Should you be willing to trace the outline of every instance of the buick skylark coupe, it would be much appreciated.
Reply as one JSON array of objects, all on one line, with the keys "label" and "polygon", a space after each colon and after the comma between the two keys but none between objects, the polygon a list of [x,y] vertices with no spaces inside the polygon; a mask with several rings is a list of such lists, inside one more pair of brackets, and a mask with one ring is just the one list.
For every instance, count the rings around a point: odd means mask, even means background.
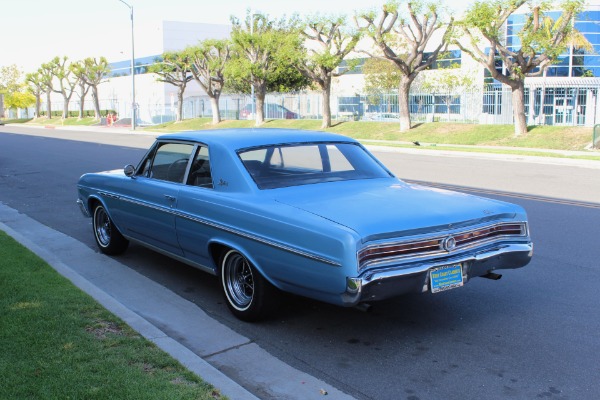
[{"label": "buick skylark coupe", "polygon": [[130,242],[135,242],[219,277],[228,307],[236,317],[248,321],[264,318],[273,307],[277,293],[283,291],[342,306],[357,306],[407,293],[438,292],[462,286],[473,277],[499,278],[495,270],[523,267],[531,260],[533,250],[526,214],[521,207],[505,202],[408,183],[397,178],[358,142],[348,137],[322,132],[276,129],[229,129],[161,135],[136,167],[128,164],[123,170],[84,174],[78,182],[78,202],[84,215],[91,217],[96,242],[102,252],[111,255],[122,253]]}]

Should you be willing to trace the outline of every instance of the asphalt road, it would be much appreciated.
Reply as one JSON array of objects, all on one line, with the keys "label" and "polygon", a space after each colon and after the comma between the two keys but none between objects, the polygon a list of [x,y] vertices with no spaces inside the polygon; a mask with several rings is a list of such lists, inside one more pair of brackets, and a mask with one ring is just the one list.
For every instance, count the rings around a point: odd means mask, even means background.
[{"label": "asphalt road", "polygon": [[[377,153],[378,157],[402,178],[462,186],[467,191],[499,188],[510,193],[484,195],[521,204],[528,211],[535,247],[533,262],[523,269],[505,272],[501,281],[476,279],[460,289],[433,295],[407,296],[376,304],[370,313],[336,307],[297,297],[286,298],[284,306],[275,319],[261,324],[244,324],[230,315],[223,301],[215,278],[134,245],[120,261],[199,305],[214,318],[239,332],[284,361],[323,380],[358,399],[568,399],[596,399],[600,390],[600,319],[598,289],[600,285],[600,188],[599,169],[485,159],[397,153]],[[41,137],[8,134],[12,127],[1,127],[0,132],[0,201],[51,227],[94,247],[90,221],[82,217],[75,203],[77,178],[84,172],[110,169],[137,162],[144,153],[144,149]]]}]

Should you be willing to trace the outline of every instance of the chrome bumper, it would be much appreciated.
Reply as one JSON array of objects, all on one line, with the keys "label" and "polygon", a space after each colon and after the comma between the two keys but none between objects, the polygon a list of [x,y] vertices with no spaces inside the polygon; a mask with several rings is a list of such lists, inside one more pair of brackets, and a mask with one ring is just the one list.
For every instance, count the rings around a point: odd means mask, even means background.
[{"label": "chrome bumper", "polygon": [[483,249],[478,252],[465,254],[454,257],[439,260],[423,262],[366,271],[357,277],[347,277],[347,290],[342,296],[342,303],[347,306],[352,306],[362,302],[376,301],[408,293],[418,293],[427,292],[430,286],[429,271],[434,268],[447,265],[461,263],[464,283],[474,277],[481,276],[498,269],[511,269],[523,267],[530,262],[533,252],[533,243],[521,243],[519,244],[505,244]]},{"label": "chrome bumper", "polygon": [[80,199],[77,199],[77,204],[78,204],[81,211],[84,216],[90,218],[91,216],[91,215],[85,206],[84,202]]}]

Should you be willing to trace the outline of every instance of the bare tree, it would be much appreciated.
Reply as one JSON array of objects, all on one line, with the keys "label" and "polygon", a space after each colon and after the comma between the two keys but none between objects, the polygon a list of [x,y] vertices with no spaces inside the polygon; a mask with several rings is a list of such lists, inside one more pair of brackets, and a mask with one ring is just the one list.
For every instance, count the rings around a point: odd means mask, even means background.
[{"label": "bare tree", "polygon": [[53,88],[53,83],[54,77],[52,65],[49,63],[43,63],[38,71],[40,82],[46,95],[46,119],[52,119],[51,95]]},{"label": "bare tree", "polygon": [[342,72],[336,72],[348,54],[353,51],[360,38],[360,31],[347,29],[345,17],[312,16],[308,19],[301,32],[308,42],[317,44],[318,50],[308,44],[308,56],[296,64],[301,73],[317,84],[322,94],[322,103],[323,120],[321,128],[331,127],[331,107],[330,102],[332,78],[337,77],[353,69],[349,67]]},{"label": "bare tree", "polygon": [[231,45],[229,40],[217,40],[209,39],[201,42],[196,46],[190,47],[186,49],[186,53],[189,57],[190,67],[193,77],[210,98],[213,121],[212,124],[217,124],[221,121],[219,105],[219,99],[225,83],[224,72],[227,63],[230,59],[230,51]]},{"label": "bare tree", "polygon": [[107,81],[108,74],[110,73],[110,68],[108,62],[105,57],[95,58],[89,57],[73,65],[74,74],[92,90],[92,98],[94,106],[95,119],[101,119],[98,92],[98,86],[102,83]]},{"label": "bare tree", "polygon": [[[363,30],[373,41],[380,52],[363,51],[370,56],[389,60],[395,64],[401,74],[399,92],[400,130],[405,131],[411,128],[409,101],[409,94],[411,85],[419,73],[430,67],[437,59],[440,52],[446,51],[450,38],[450,34],[453,24],[452,17],[446,25],[439,17],[439,5],[432,3],[427,3],[423,1],[406,1],[407,18],[403,18],[399,15],[400,9],[400,4],[394,0],[383,6],[382,12],[378,17],[372,12],[361,13],[357,19],[357,24],[364,22]],[[444,28],[444,34],[438,44],[428,49],[428,44],[436,32]]]},{"label": "bare tree", "polygon": [[36,99],[35,106],[35,114],[36,118],[39,118],[41,109],[41,96],[44,92],[44,86],[42,82],[41,77],[39,72],[30,73],[26,74],[25,81],[29,88],[30,92],[34,95]]},{"label": "bare tree", "polygon": [[193,76],[189,72],[189,59],[187,53],[183,51],[179,52],[164,52],[161,60],[150,66],[149,71],[158,75],[157,81],[168,83],[176,87],[177,87],[177,95],[178,103],[176,117],[176,121],[178,122],[182,121],[183,101],[183,96],[188,82],[192,80]]},{"label": "bare tree", "polygon": [[[555,21],[545,14],[555,6],[547,2],[524,0],[490,2],[477,2],[469,9],[464,20],[459,25],[461,31],[468,38],[469,44],[464,44],[460,41],[455,42],[458,47],[486,68],[494,79],[510,87],[512,92],[512,101],[516,136],[527,133],[524,98],[526,77],[541,75],[546,67],[556,61],[571,45],[592,51],[592,45],[573,27],[572,18],[583,9],[583,0],[565,0],[558,5],[562,10],[561,16]],[[507,43],[504,33],[504,26],[509,17],[521,7],[528,7],[522,10],[528,15],[518,33],[520,46],[512,46]],[[501,59],[505,68],[501,71],[496,68],[496,60]]]},{"label": "bare tree", "polygon": [[85,98],[90,89],[90,86],[86,84],[86,82],[82,79],[78,79],[77,84],[79,87],[79,92],[77,93],[79,97],[80,101],[79,102],[79,109],[78,120],[81,120],[84,116]]},{"label": "bare tree", "polygon": [[268,86],[273,77],[277,76],[283,65],[292,65],[296,62],[302,48],[302,43],[297,32],[290,30],[283,19],[279,21],[270,20],[268,16],[263,14],[252,14],[248,11],[244,24],[232,17],[233,28],[231,37],[234,47],[234,53],[237,57],[234,62],[228,64],[228,73],[235,79],[246,82],[253,87],[256,100],[256,127],[264,124],[264,104]]},{"label": "bare tree", "polygon": [[78,78],[74,74],[72,69],[66,64],[68,59],[65,55],[63,58],[55,57],[50,63],[51,72],[58,82],[58,89],[55,87],[52,88],[53,91],[62,95],[64,100],[62,118],[64,119],[68,118],[69,103],[75,91],[78,82]]}]

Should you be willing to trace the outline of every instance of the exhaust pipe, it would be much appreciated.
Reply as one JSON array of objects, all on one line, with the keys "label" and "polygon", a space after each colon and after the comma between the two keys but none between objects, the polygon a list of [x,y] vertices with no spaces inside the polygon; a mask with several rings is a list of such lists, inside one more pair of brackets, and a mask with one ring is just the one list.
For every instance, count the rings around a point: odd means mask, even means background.
[{"label": "exhaust pipe", "polygon": [[371,304],[365,303],[358,303],[354,308],[360,311],[365,312],[369,312],[371,309]]},{"label": "exhaust pipe", "polygon": [[498,280],[502,278],[502,276],[501,274],[497,274],[492,272],[488,272],[487,274],[481,276],[481,277],[493,280]]}]

